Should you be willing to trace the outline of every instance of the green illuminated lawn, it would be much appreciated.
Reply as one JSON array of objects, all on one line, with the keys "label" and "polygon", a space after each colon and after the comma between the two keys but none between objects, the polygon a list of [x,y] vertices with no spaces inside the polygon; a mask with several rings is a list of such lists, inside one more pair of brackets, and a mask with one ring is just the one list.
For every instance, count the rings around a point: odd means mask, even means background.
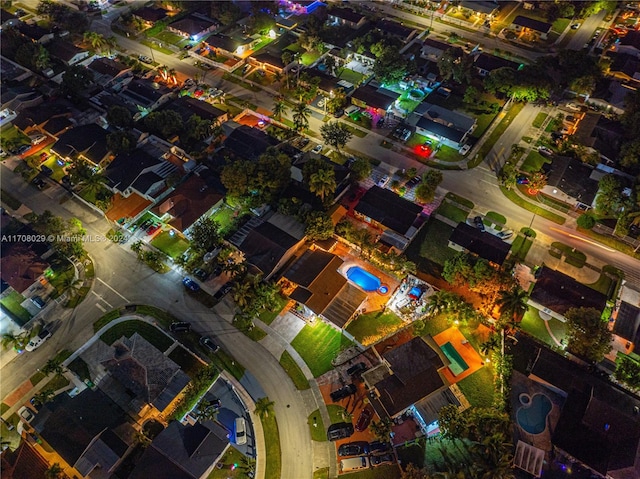
[{"label": "green illuminated lawn", "polygon": [[456,383],[471,405],[475,407],[489,407],[493,404],[494,392],[494,385],[493,368],[489,365],[483,367],[469,376]]},{"label": "green illuminated lawn", "polygon": [[301,390],[305,390],[310,388],[309,382],[300,368],[288,351],[284,351],[279,361],[281,366],[287,373],[295,385],[296,389]]},{"label": "green illuminated lawn", "polygon": [[383,314],[379,311],[365,314],[360,316],[355,320],[350,323],[346,330],[356,338],[360,342],[364,344],[368,344],[372,343],[374,338],[378,340],[402,327],[405,323],[395,313],[388,311]]},{"label": "green illuminated lawn", "polygon": [[22,326],[31,319],[31,314],[26,309],[21,306],[21,303],[26,299],[14,290],[0,300],[3,309],[9,312],[10,316]]},{"label": "green illuminated lawn", "polygon": [[334,368],[331,362],[339,352],[353,345],[347,338],[334,328],[319,320],[312,325],[306,325],[294,339],[291,344],[304,360],[310,369],[315,378]]},{"label": "green illuminated lawn", "polygon": [[183,254],[189,247],[189,242],[184,238],[178,234],[171,235],[169,231],[164,231],[159,234],[151,241],[151,245],[157,248],[164,253],[173,258],[176,258]]}]

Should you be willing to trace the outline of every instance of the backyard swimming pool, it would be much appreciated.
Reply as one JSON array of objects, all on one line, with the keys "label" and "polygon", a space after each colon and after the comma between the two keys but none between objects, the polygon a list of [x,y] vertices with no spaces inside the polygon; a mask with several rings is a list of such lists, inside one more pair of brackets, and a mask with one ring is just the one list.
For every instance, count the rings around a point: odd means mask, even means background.
[{"label": "backyard swimming pool", "polygon": [[457,351],[453,345],[449,342],[448,342],[440,346],[440,348],[450,362],[449,368],[454,376],[457,376],[468,369],[469,367],[467,364]]},{"label": "backyard swimming pool", "polygon": [[546,428],[546,419],[552,408],[551,400],[544,394],[537,393],[529,397],[529,394],[522,394],[519,401],[524,405],[518,409],[516,414],[518,425],[525,431],[531,434],[541,434]]},{"label": "backyard swimming pool", "polygon": [[382,284],[379,278],[358,266],[353,266],[347,270],[346,276],[349,280],[357,285],[366,292],[378,292],[381,294],[387,294],[389,290],[388,286]]}]

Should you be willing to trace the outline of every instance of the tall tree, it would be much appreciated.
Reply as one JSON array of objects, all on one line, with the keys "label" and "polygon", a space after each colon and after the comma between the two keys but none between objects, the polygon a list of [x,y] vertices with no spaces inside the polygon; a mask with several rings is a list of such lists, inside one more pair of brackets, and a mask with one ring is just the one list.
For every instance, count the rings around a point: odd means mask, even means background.
[{"label": "tall tree", "polygon": [[515,286],[513,289],[500,291],[497,303],[500,309],[501,315],[513,320],[520,320],[528,308],[527,304],[528,296],[527,292],[518,286]]},{"label": "tall tree", "polygon": [[281,121],[283,115],[286,111],[286,105],[284,101],[283,97],[279,96],[280,97],[276,97],[272,111],[272,114],[275,120]]},{"label": "tall tree", "polygon": [[75,65],[66,69],[66,70],[62,77],[61,89],[63,93],[70,97],[73,101],[79,99],[93,80],[93,72],[82,66]]},{"label": "tall tree", "polygon": [[331,237],[334,232],[334,226],[330,216],[327,213],[319,211],[315,211],[307,215],[305,233],[309,240],[325,240]]},{"label": "tall tree", "polygon": [[323,124],[320,129],[322,137],[326,144],[335,148],[339,152],[341,148],[345,146],[347,142],[351,139],[353,135],[349,128],[346,124],[335,121]]},{"label": "tall tree", "polygon": [[352,174],[353,178],[357,181],[361,181],[368,177],[371,173],[372,169],[372,165],[368,160],[361,158],[356,158],[356,160],[352,163],[350,167]]},{"label": "tall tree", "polygon": [[316,173],[312,174],[309,180],[309,190],[314,193],[324,202],[325,199],[334,193],[337,187],[335,177],[335,173],[333,169],[329,167],[329,168],[320,169]]},{"label": "tall tree", "polygon": [[612,348],[611,342],[612,338],[612,334],[608,327],[608,322],[601,319],[601,314],[596,308],[589,308],[582,307],[578,308],[571,308],[565,313],[568,329],[568,340],[567,349],[575,354],[593,362],[600,362],[604,357]]},{"label": "tall tree", "polygon": [[294,106],[293,113],[293,121],[294,129],[299,132],[306,130],[309,126],[309,118],[311,114],[311,110],[309,108],[305,103],[299,102]]},{"label": "tall tree", "polygon": [[188,235],[191,240],[191,248],[198,252],[205,253],[213,250],[213,249],[221,245],[221,238],[219,233],[220,227],[218,223],[210,217],[205,217],[200,219],[192,225],[188,233]]},{"label": "tall tree", "polygon": [[422,184],[419,184],[415,191],[416,199],[422,203],[429,203],[434,200],[437,187],[443,180],[443,176],[441,170],[429,169],[423,176]]},{"label": "tall tree", "polygon": [[126,129],[131,127],[133,123],[133,118],[131,112],[126,108],[122,106],[114,105],[108,109],[107,114],[107,120],[110,126],[115,127],[119,129]]},{"label": "tall tree", "polygon": [[399,54],[397,48],[391,47],[387,47],[377,59],[373,67],[373,71],[383,84],[392,85],[402,80],[407,75],[407,63],[403,56]]},{"label": "tall tree", "polygon": [[379,421],[372,421],[370,425],[370,429],[371,431],[377,439],[384,442],[388,441],[390,436],[392,425],[391,421],[388,417],[384,417]]}]

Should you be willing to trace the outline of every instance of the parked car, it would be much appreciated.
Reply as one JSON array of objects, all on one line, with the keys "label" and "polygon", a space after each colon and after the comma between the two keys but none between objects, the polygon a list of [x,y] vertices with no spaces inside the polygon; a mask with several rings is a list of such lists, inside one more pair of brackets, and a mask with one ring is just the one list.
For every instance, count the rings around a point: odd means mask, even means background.
[{"label": "parked car", "polygon": [[539,148],[538,146],[538,152],[544,155],[552,155],[553,153],[553,151],[549,148],[544,146],[540,146]]},{"label": "parked car", "polygon": [[32,181],[31,183],[39,189],[42,190],[46,185],[46,184],[41,178],[37,177],[35,177]]},{"label": "parked car", "polygon": [[51,176],[53,174],[53,170],[50,168],[44,165],[43,164],[40,168],[41,172],[45,175],[47,176]]},{"label": "parked car", "polygon": [[460,148],[459,153],[464,156],[465,155],[470,151],[471,147],[469,144],[465,144]]},{"label": "parked car", "polygon": [[153,63],[153,61],[150,57],[143,55],[139,55],[138,58],[139,61],[146,63]]},{"label": "parked car", "polygon": [[580,23],[574,23],[576,24],[572,24],[571,27],[572,30],[576,30],[581,27]]},{"label": "parked car", "polygon": [[393,464],[394,460],[394,458],[393,454],[388,453],[386,454],[375,456],[370,456],[370,462],[373,467],[382,466],[380,465],[389,464]]},{"label": "parked car", "polygon": [[415,177],[408,181],[405,185],[408,188],[412,188],[416,186],[422,182],[422,177],[420,176],[415,176]]},{"label": "parked car", "polygon": [[207,271],[200,268],[196,268],[193,272],[194,276],[197,278],[202,281],[206,281],[209,276],[209,274]]},{"label": "parked car", "polygon": [[309,144],[310,140],[310,139],[306,137],[302,137],[299,142],[301,148],[303,148],[307,146]]},{"label": "parked car", "polygon": [[371,406],[367,405],[362,410],[359,416],[355,427],[356,431],[360,432],[366,430],[370,423],[373,416],[373,410]]},{"label": "parked car", "polygon": [[485,227],[481,216],[477,216],[473,218],[473,222],[475,227],[484,232],[485,231]]},{"label": "parked car", "polygon": [[353,105],[351,105],[344,110],[346,115],[351,115],[355,113],[360,111],[360,110],[357,106]]},{"label": "parked car", "polygon": [[380,441],[374,441],[369,443],[369,449],[371,453],[376,452],[383,452],[387,451],[391,449],[391,445],[389,443]]},{"label": "parked car", "polygon": [[358,375],[367,369],[367,367],[365,363],[364,362],[360,362],[356,364],[347,369],[347,374],[350,376]]},{"label": "parked car", "polygon": [[25,153],[31,149],[32,145],[23,145],[19,147],[16,153],[16,154],[21,155]]},{"label": "parked car", "polygon": [[369,446],[368,442],[364,441],[358,441],[356,442],[346,443],[341,445],[338,449],[338,456],[356,456],[369,453]]},{"label": "parked car", "polygon": [[233,286],[233,282],[227,282],[214,294],[214,298],[218,301],[222,299],[226,294],[230,292]]},{"label": "parked car", "polygon": [[244,418],[239,417],[235,419],[235,443],[238,445],[242,445],[246,444],[247,440],[246,433],[246,423]]},{"label": "parked car", "polygon": [[147,228],[146,232],[148,235],[152,235],[154,234],[161,229],[162,225],[158,223],[159,224],[153,224]]},{"label": "parked car", "polygon": [[566,103],[565,107],[573,111],[580,111],[581,109],[581,108],[578,104],[571,102],[567,102],[569,103]]},{"label": "parked car", "polygon": [[223,268],[221,265],[217,265],[214,269],[212,273],[213,278],[214,277],[218,277],[223,272]]},{"label": "parked car", "polygon": [[512,237],[514,233],[512,230],[504,230],[497,233],[496,236],[504,240],[508,239]]},{"label": "parked car", "polygon": [[357,388],[354,384],[350,384],[337,390],[330,393],[330,396],[333,402],[337,402],[343,399],[352,395],[356,392]]},{"label": "parked car", "polygon": [[30,340],[28,344],[26,345],[25,350],[29,352],[33,351],[38,348],[47,340],[52,336],[52,332],[45,328],[40,331],[40,333]]},{"label": "parked car", "polygon": [[317,144],[311,151],[314,153],[319,154],[321,153],[323,149],[323,145],[321,144]]},{"label": "parked car", "polygon": [[180,332],[189,332],[191,329],[191,324],[188,322],[172,322],[170,326],[170,331],[175,333]]},{"label": "parked car", "polygon": [[35,416],[31,409],[25,406],[22,406],[18,411],[18,415],[22,420],[28,424],[35,418]]},{"label": "parked car", "polygon": [[322,97],[317,103],[318,108],[323,108],[325,105],[327,101],[326,97]]},{"label": "parked car", "polygon": [[147,228],[153,224],[153,220],[151,219],[147,219],[139,225],[139,228],[142,229],[146,230]]},{"label": "parked car", "polygon": [[190,277],[186,277],[183,279],[183,283],[186,288],[194,292],[200,291],[200,287],[197,282],[193,281]]},{"label": "parked car", "polygon": [[204,347],[214,353],[218,351],[221,347],[215,343],[211,338],[207,336],[204,336],[200,338],[199,343]]},{"label": "parked car", "polygon": [[345,113],[346,112],[342,109],[337,109],[333,114],[334,118],[341,118]]},{"label": "parked car", "polygon": [[386,186],[390,179],[388,175],[383,175],[377,182],[377,186],[383,188]]},{"label": "parked car", "polygon": [[46,140],[47,140],[47,136],[46,135],[38,134],[40,135],[35,135],[30,137],[31,143],[33,145],[37,145],[41,143]]},{"label": "parked car", "polygon": [[327,433],[327,437],[329,441],[335,441],[346,438],[350,437],[354,433],[354,429],[352,424],[343,422],[341,423],[336,423],[329,426]]}]

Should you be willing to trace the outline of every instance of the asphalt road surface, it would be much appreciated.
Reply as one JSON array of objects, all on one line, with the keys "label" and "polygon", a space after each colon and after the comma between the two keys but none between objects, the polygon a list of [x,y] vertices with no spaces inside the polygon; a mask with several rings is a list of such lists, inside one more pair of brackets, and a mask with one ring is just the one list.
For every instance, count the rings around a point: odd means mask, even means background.
[{"label": "asphalt road surface", "polygon": [[595,15],[592,15],[585,19],[568,44],[566,48],[574,50],[581,50],[591,39],[596,29],[599,28],[607,13],[604,10]]}]

